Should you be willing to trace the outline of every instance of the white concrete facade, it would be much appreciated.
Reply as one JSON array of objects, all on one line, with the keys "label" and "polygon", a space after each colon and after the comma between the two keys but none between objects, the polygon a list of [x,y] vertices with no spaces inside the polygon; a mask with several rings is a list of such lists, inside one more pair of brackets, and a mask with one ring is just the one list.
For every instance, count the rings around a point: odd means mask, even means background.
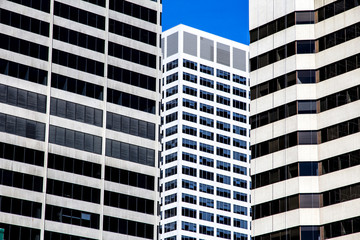
[{"label": "white concrete facade", "polygon": [[[296,72],[296,84],[255,97],[251,102],[251,116],[254,120],[265,112],[269,112],[288,103],[311,101],[316,102],[316,112],[304,114],[299,112],[298,104],[296,108],[296,114],[269,123],[257,125],[251,132],[251,140],[252,150],[257,151],[262,143],[268,143],[271,150],[273,140],[288,134],[297,132],[299,137],[300,132],[317,132],[317,143],[307,144],[300,144],[280,150],[270,151],[260,156],[253,156],[251,164],[251,172],[253,179],[253,187],[259,185],[252,190],[252,205],[255,218],[252,223],[252,239],[274,239],[281,234],[290,229],[297,229],[300,233],[294,239],[359,239],[360,235],[354,226],[359,217],[359,210],[358,197],[343,198],[338,202],[329,204],[325,203],[325,194],[335,194],[342,189],[346,189],[359,184],[360,180],[359,174],[360,166],[356,164],[327,172],[324,165],[326,160],[335,165],[336,160],[352,152],[356,152],[354,156],[358,157],[360,133],[358,131],[348,132],[329,140],[324,139],[325,133],[329,134],[333,126],[343,124],[347,125],[351,120],[358,121],[360,115],[358,98],[353,101],[348,98],[343,105],[336,97],[336,106],[330,109],[322,110],[322,100],[330,96],[340,96],[342,92],[357,88],[360,82],[359,77],[360,71],[357,66],[351,70],[348,64],[344,73],[337,64],[334,76],[323,78],[323,69],[342,60],[348,60],[352,56],[358,56],[360,39],[358,34],[353,38],[349,37],[351,25],[359,25],[360,20],[359,16],[360,10],[359,4],[349,1],[301,0],[276,0],[266,1],[256,0],[250,2],[250,32],[260,29],[273,21],[284,17],[288,17],[295,12],[295,17],[305,11],[314,14],[314,22],[303,24],[296,23],[279,31],[267,35],[250,43],[250,59],[254,59],[264,54],[294,42],[298,43],[302,41],[315,40],[315,52],[306,54],[298,53],[299,45],[296,45],[295,54],[291,55],[262,67],[252,67],[250,74],[252,91],[273,79]],[[301,171],[301,163],[316,163],[318,174],[311,176],[298,176],[273,183],[255,183],[255,178],[260,182],[260,177],[269,172],[271,182],[271,174],[277,169],[294,164],[298,164],[298,175]],[[255,215],[254,208],[260,209],[260,205],[264,206],[269,203],[275,204],[282,199],[288,200],[290,196],[301,196],[297,203],[300,207],[274,214],[265,212],[264,208]],[[334,33],[340,34],[343,30],[347,34],[342,43],[337,37],[333,46],[320,50],[321,40],[330,45],[328,36]],[[316,82],[309,84],[300,84],[299,71],[310,71],[314,69]],[[309,194],[320,198],[319,206],[302,207],[301,197]],[[325,6],[326,19],[320,19],[320,12]],[[351,231],[345,227],[346,222],[351,222]],[[332,6],[336,13],[327,13]],[[341,228],[341,234],[335,233],[336,228]],[[317,230],[303,230],[310,226]],[[314,234],[311,238],[306,234],[310,232]]]},{"label": "white concrete facade", "polygon": [[[250,186],[249,113],[249,101],[248,47],[244,45],[183,25],[179,25],[166,31],[162,35],[163,69],[162,86],[162,141],[163,147],[161,169],[161,231],[160,240],[228,239],[241,240],[250,239]],[[224,71],[228,74],[228,79],[220,78],[217,73],[218,69]],[[224,109],[230,116],[224,117],[217,115],[217,109]],[[234,141],[238,139],[246,144],[242,148],[236,147]],[[244,103],[243,109],[236,108],[234,100]],[[237,198],[236,192],[243,194],[244,199]],[[226,97],[226,102],[222,103],[217,98]],[[243,186],[236,186],[236,181],[242,181]],[[234,117],[234,113],[241,115],[241,119]],[[237,76],[242,78],[237,82],[233,79]],[[206,99],[204,92],[212,96]],[[241,89],[242,95],[234,93]],[[207,126],[204,122],[204,118],[209,121]],[[204,103],[208,109],[208,113],[204,109]],[[210,187],[206,193],[205,186]],[[191,65],[185,65],[189,60]],[[242,133],[235,129],[241,129]],[[222,197],[222,189],[225,193]],[[225,128],[221,129],[222,123]]]},{"label": "white concrete facade", "polygon": [[[159,103],[161,99],[159,81],[161,77],[160,64],[161,51],[160,44],[162,6],[159,0],[137,0],[121,1],[125,6],[125,10],[113,10],[108,0],[103,1],[43,0],[49,4],[49,12],[26,5],[36,1],[24,1],[23,5],[16,3],[22,1],[1,1],[0,6],[2,18],[0,25],[1,34],[36,43],[48,48],[48,61],[29,56],[13,50],[7,49],[2,45],[0,52],[2,64],[10,61],[46,71],[47,84],[39,84],[12,76],[5,70],[0,73],[0,85],[32,92],[46,97],[46,112],[36,112],[16,103],[0,102],[1,114],[40,122],[44,128],[43,140],[36,140],[11,132],[2,126],[0,134],[1,150],[0,168],[2,172],[0,179],[0,194],[4,205],[5,199],[17,199],[30,201],[41,205],[40,212],[37,216],[8,209],[1,205],[0,228],[5,228],[6,239],[129,239],[158,239],[158,181],[159,173],[158,158],[161,147],[159,139],[160,115]],[[73,104],[83,105],[85,109],[101,110],[101,125],[87,124],[83,121],[52,113],[53,98],[67,101]],[[74,68],[54,63],[52,58],[55,49],[103,63],[103,74],[94,74]],[[81,46],[82,38],[75,44],[72,37],[69,41],[55,39],[53,32],[54,26],[60,26],[104,41],[103,51],[97,51]],[[154,67],[145,66],[129,59],[109,56],[109,42],[149,54],[155,57]],[[55,4],[61,3],[80,10],[79,18],[90,14],[89,20],[95,14],[104,20],[104,29],[90,26],[83,22],[64,18],[54,12]],[[49,36],[37,34],[6,20],[5,11],[43,21],[49,24]],[[109,30],[109,23],[112,19],[121,24],[125,23],[133,28],[140,28],[150,32],[155,39],[155,45],[136,39],[135,33],[131,36],[122,35]],[[3,152],[4,144],[8,147],[24,148],[41,151],[43,155],[42,164],[25,163],[15,159],[17,155],[8,156]],[[91,83],[101,88],[102,97],[96,97],[84,90],[75,91],[55,86],[54,73],[79,81],[75,85],[78,90],[81,85]],[[37,191],[11,186],[9,175],[13,172],[41,178],[41,190]],[[129,75],[109,77],[108,65],[120,68],[151,77],[154,81],[150,84],[143,84],[143,78],[138,78],[139,83],[132,84]],[[108,112],[125,116],[128,124],[136,128],[136,134],[127,129],[109,130]],[[74,187],[73,193],[60,195],[47,192],[49,179],[76,185],[65,185]],[[55,154],[59,156],[74,159],[74,166],[59,171],[59,167],[49,166],[48,154]],[[74,132],[85,133],[85,145],[91,149],[100,148],[100,152],[95,153],[74,147],[74,143],[67,142]],[[122,156],[109,153],[109,139],[116,141],[120,148],[120,143],[127,147],[127,153],[135,149],[137,155],[125,156],[126,160]],[[64,213],[59,215],[57,220],[48,220],[48,205],[74,210],[68,221],[64,219],[69,216]],[[118,101],[111,103],[108,99],[109,88],[130,95],[133,105]],[[90,201],[84,200],[85,196],[75,197],[79,187],[92,187],[95,192],[89,194],[97,195],[98,200]],[[105,202],[107,191],[126,198],[125,205],[116,206]],[[55,143],[51,143],[51,126],[69,129],[64,140],[54,139]],[[96,164],[99,176],[90,169],[91,174],[78,173],[78,163],[87,164]],[[124,175],[129,174],[126,181],[120,180],[120,172],[113,178],[118,178],[117,182],[109,179],[108,167],[119,170]],[[141,121],[145,121],[152,133],[151,137],[142,136],[144,129],[137,129]],[[144,100],[153,103],[153,110],[146,111],[134,102]],[[84,222],[88,220],[88,213],[95,214],[96,227],[89,227]],[[104,221],[105,216],[123,220],[116,224]],[[144,15],[133,15],[129,5],[138,10],[142,9]],[[145,20],[144,16],[151,13],[156,16],[151,21]],[[150,164],[139,163],[147,157],[152,160]],[[100,141],[86,142],[91,135]],[[152,183],[146,182],[144,176],[152,179]],[[22,24],[26,25],[28,19],[22,18]],[[26,206],[17,202],[16,208]],[[86,85],[90,93],[93,85]],[[145,210],[143,200],[149,205]],[[12,235],[7,238],[10,227]],[[22,234],[16,238],[15,231]],[[71,17],[78,16],[71,11]],[[115,230],[111,230],[111,225],[115,226]],[[56,164],[61,160],[55,159]],[[56,235],[47,235],[51,232]],[[76,67],[80,68],[81,62]]]}]

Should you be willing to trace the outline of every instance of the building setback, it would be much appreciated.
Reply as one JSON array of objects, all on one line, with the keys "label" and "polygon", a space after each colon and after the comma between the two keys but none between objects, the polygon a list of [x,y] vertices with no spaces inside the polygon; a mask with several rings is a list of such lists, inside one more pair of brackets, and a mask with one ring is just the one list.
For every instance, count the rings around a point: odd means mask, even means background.
[{"label": "building setback", "polygon": [[241,240],[250,239],[250,188],[249,107],[248,47],[244,45],[183,25],[179,25],[162,33],[163,68],[162,89],[162,140],[163,148],[161,164],[161,219],[160,240],[226,239]]},{"label": "building setback", "polygon": [[0,203],[0,227],[5,229],[5,240],[42,239],[67,239],[78,240],[107,239],[157,239],[158,211],[158,153],[160,146],[158,132],[160,121],[160,91],[159,80],[161,76],[160,65],[161,2],[156,0],[90,0],[41,0],[5,0],[0,3]]},{"label": "building setback", "polygon": [[250,2],[250,25],[251,99],[251,134],[252,156],[251,168],[252,180],[252,204],[253,212],[252,235],[254,240],[291,239],[311,240],[326,239],[360,239],[360,174],[360,135],[359,131],[360,115],[359,87],[360,65],[360,10],[359,1],[349,0],[328,1],[316,0],[294,0],[266,1],[256,0]]}]

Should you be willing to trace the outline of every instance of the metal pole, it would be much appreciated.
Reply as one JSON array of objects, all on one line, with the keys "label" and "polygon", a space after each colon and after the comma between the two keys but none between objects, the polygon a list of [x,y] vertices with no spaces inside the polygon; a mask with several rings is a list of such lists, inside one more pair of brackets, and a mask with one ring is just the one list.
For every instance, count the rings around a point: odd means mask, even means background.
[{"label": "metal pole", "polygon": [[4,234],[5,230],[0,228],[0,240],[3,240],[4,238]]}]

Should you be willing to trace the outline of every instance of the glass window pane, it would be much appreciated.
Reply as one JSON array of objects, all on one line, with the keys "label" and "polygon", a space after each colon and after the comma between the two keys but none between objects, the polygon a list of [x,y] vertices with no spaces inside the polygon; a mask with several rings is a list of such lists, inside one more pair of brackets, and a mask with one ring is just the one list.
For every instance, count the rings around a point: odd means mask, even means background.
[{"label": "glass window pane", "polygon": [[92,124],[93,124],[94,120],[94,109],[90,107],[85,107],[85,123]]},{"label": "glass window pane", "polygon": [[66,117],[73,120],[75,119],[75,111],[76,105],[75,103],[67,102],[66,111]]},{"label": "glass window pane", "polygon": [[93,136],[89,135],[90,134],[85,134],[85,143],[84,147],[85,146],[84,150],[86,151],[93,152],[93,147],[94,149],[93,142]]},{"label": "glass window pane", "polygon": [[76,120],[78,121],[85,122],[85,106],[77,104],[76,107]]}]

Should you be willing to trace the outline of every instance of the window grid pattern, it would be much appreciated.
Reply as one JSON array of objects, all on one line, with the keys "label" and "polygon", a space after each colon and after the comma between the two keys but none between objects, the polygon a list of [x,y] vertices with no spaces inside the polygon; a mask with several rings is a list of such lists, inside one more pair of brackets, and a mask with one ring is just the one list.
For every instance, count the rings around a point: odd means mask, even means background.
[{"label": "window grid pattern", "polygon": [[[214,195],[220,196],[223,201],[222,206],[218,205],[218,209],[224,214],[219,221],[226,225],[233,225],[234,217],[223,219],[226,212],[233,213],[239,218],[243,215],[247,216],[247,209],[235,207],[242,204],[236,205],[225,201],[233,202],[238,199],[243,200],[241,191],[248,192],[249,188],[243,188],[243,183],[247,184],[247,167],[240,166],[240,162],[233,168],[230,163],[232,159],[248,163],[248,154],[242,153],[246,150],[247,144],[245,140],[245,150],[232,151],[234,144],[238,145],[241,140],[233,138],[234,134],[238,134],[238,138],[248,137],[247,131],[248,123],[246,113],[240,114],[238,109],[232,108],[233,105],[238,106],[240,113],[243,107],[246,111],[249,100],[247,93],[249,89],[246,77],[219,69],[214,68],[192,61],[183,58],[184,73],[180,65],[179,74],[183,75],[183,82],[165,81],[165,89],[172,88],[176,89],[175,95],[179,91],[178,100],[180,105],[178,113],[182,115],[183,124],[178,125],[179,131],[170,136],[183,134],[175,140],[168,139],[177,146],[166,149],[169,141],[163,141],[165,150],[170,152],[164,156],[166,163],[177,161],[178,152],[170,153],[179,149],[187,151],[181,153],[184,166],[178,165],[182,178],[179,183],[175,180],[170,181],[164,178],[163,186],[165,191],[172,190],[168,193],[164,192],[163,201],[167,204],[182,201],[187,205],[181,210],[181,214],[187,217],[201,219],[203,226],[194,221],[195,227],[191,228],[188,224],[182,221],[181,230],[199,232],[205,239],[207,235],[228,239],[236,232],[219,229],[219,235],[216,228],[206,226],[206,222],[216,222],[216,214],[206,212],[203,207],[196,215],[194,205],[199,205],[208,209],[215,208],[216,202],[210,198]],[[223,138],[227,139],[221,148],[212,143],[215,139],[217,133],[222,133]],[[163,111],[166,124],[171,123],[164,130],[164,134],[170,132],[174,124],[166,121],[168,115],[173,113],[166,113],[167,107]],[[167,71],[172,69],[173,62],[176,62],[174,68],[178,67],[178,60],[164,64]],[[173,189],[183,187],[181,198],[173,194]],[[195,191],[205,193],[209,198],[196,196]],[[198,172],[194,167],[198,156],[200,166]],[[174,226],[169,229],[163,228],[162,231],[175,231]],[[194,182],[195,177],[208,184]],[[248,236],[236,233],[239,239]],[[165,79],[173,75],[178,73],[165,74]],[[166,173],[164,168],[164,177],[168,176],[171,166]],[[191,149],[195,150],[199,156],[192,154]],[[230,186],[236,186],[237,192],[232,190]],[[165,90],[166,98],[172,96]],[[232,178],[232,173],[236,174],[237,178]],[[173,96],[168,101],[173,101]],[[214,119],[218,123],[214,125]],[[217,167],[213,166],[216,161]],[[219,131],[210,128],[217,128]],[[181,236],[186,240],[186,236]]]}]

